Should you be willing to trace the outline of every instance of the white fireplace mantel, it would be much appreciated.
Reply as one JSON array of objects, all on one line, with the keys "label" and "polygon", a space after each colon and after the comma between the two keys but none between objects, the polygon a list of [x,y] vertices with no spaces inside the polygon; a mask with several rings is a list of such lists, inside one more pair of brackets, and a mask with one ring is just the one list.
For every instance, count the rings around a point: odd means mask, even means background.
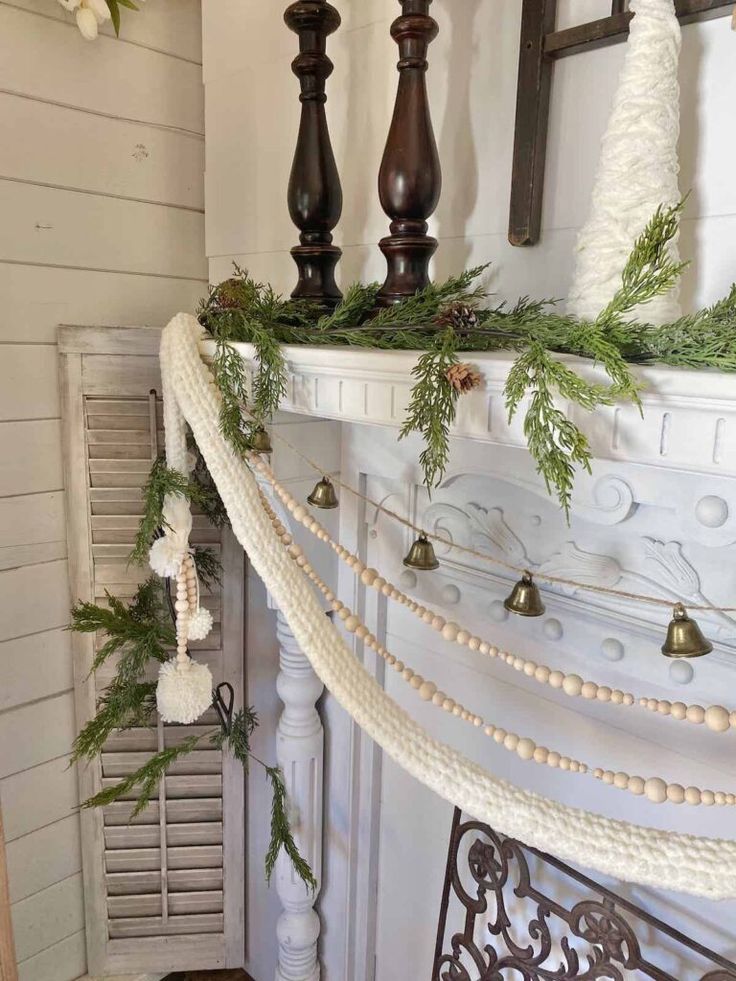
[{"label": "white fireplace mantel", "polygon": [[[570,407],[571,417],[588,437],[594,458],[736,477],[736,376],[716,371],[697,371],[654,365],[645,367],[632,366],[633,373],[642,383],[643,417],[631,403],[599,408],[592,414],[575,406]],[[353,423],[360,423],[399,428],[404,419],[413,383],[411,371],[421,353],[413,351],[379,351],[350,347],[284,346],[283,351],[288,367],[287,393],[281,407],[285,411]],[[512,422],[508,421],[503,390],[509,370],[516,356],[513,352],[483,353],[464,352],[460,357],[478,367],[485,381],[482,388],[460,399],[452,435],[477,441],[520,447],[527,446],[522,432],[524,405]],[[567,356],[560,358],[588,379],[606,383],[608,379],[603,369],[584,359]],[[234,344],[251,370],[255,370],[255,351],[251,344]],[[204,356],[214,354],[214,341],[201,344]]]}]

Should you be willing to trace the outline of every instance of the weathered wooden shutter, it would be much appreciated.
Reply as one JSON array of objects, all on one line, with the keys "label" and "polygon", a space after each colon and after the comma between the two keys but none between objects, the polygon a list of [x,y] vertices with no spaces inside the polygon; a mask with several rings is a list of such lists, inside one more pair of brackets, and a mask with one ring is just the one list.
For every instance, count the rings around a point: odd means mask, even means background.
[{"label": "weathered wooden shutter", "polygon": [[[198,750],[175,765],[160,786],[156,802],[131,822],[132,803],[121,801],[103,810],[82,811],[83,856],[89,974],[120,973],[242,966],[243,957],[244,780],[241,765],[211,747],[206,739]],[[162,415],[158,361],[159,331],[142,328],[61,328],[59,334],[70,567],[73,598],[105,602],[105,589],[118,596],[132,596],[147,570],[126,564],[142,509],[141,492],[157,444],[163,448]],[[205,544],[219,552],[224,569],[223,586],[202,600],[213,612],[216,627],[206,640],[192,645],[197,658],[210,665],[216,683],[227,679],[235,688],[237,706],[243,701],[243,553],[231,534],[212,527],[201,515],[194,515],[193,544]],[[139,767],[147,756],[184,738],[198,728],[158,724],[158,729],[131,729],[111,737],[100,761],[80,769],[80,793],[84,799]],[[90,665],[100,639],[74,634],[77,719],[80,729],[94,714],[96,698],[114,674],[114,662],[89,678]],[[214,712],[200,721],[208,730],[216,725]]]}]

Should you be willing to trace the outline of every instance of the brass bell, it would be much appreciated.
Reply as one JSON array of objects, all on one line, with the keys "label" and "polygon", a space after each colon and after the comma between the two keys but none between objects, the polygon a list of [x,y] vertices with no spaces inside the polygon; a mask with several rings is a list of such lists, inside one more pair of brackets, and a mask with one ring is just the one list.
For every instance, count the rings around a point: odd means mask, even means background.
[{"label": "brass bell", "polygon": [[315,486],[312,492],[307,499],[308,503],[315,507],[323,509],[332,509],[337,508],[339,503],[334,486],[328,477],[324,476]]},{"label": "brass bell", "polygon": [[527,571],[523,574],[522,579],[515,584],[510,595],[504,602],[504,607],[509,611],[520,616],[531,617],[542,616],[546,611],[538,588],[534,582],[531,573]]},{"label": "brass bell", "polygon": [[259,426],[255,428],[252,437],[252,448],[255,452],[260,453],[267,454],[272,452],[272,447],[269,435],[264,426]]},{"label": "brass bell", "polygon": [[440,566],[438,561],[432,544],[424,533],[421,533],[412,545],[407,555],[403,561],[404,566],[419,571],[430,571],[435,570]]},{"label": "brass bell", "polygon": [[691,658],[703,656],[713,651],[713,646],[704,636],[696,621],[689,617],[683,604],[677,603],[673,609],[673,617],[668,627],[666,639],[661,649],[665,656],[673,658]]}]

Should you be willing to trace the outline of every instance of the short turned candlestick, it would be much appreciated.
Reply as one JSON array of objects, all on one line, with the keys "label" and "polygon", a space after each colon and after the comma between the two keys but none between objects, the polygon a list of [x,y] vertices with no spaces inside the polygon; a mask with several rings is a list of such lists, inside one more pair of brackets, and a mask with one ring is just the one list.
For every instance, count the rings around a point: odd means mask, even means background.
[{"label": "short turned candlestick", "polygon": [[390,235],[379,243],[388,265],[387,277],[378,297],[379,306],[388,306],[414,294],[429,284],[428,264],[438,245],[437,240],[427,235],[427,221],[438,204],[441,188],[441,168],[430,113],[426,86],[427,56],[429,45],[438,34],[438,24],[428,13],[432,0],[401,0],[402,13],[390,28],[392,36],[399,46],[399,82],[393,117],[379,175],[379,194],[382,207],[391,220]]},{"label": "short turned candlestick", "polygon": [[340,26],[340,16],[334,7],[325,0],[298,0],[287,8],[284,18],[289,28],[299,36],[300,52],[291,65],[300,82],[301,120],[288,189],[288,202],[291,218],[300,231],[300,244],[290,250],[300,274],[292,298],[313,300],[326,306],[334,306],[343,296],[335,283],[335,269],[342,251],[332,244],[332,231],[338,223],[342,210],[342,190],[330,139],[325,110],[326,96],[326,81],[333,71],[333,65],[326,53],[326,38]]}]

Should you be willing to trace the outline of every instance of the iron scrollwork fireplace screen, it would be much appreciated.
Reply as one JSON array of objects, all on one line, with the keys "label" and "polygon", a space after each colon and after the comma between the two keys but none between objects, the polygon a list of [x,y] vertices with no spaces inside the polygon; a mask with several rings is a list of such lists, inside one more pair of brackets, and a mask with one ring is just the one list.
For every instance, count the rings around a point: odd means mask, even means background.
[{"label": "iron scrollwork fireplace screen", "polygon": [[476,821],[463,822],[461,813],[456,809],[453,820],[432,981],[557,981],[646,978],[658,981],[736,981],[736,964],[687,937],[637,906],[561,862],[493,831],[489,826]]}]

